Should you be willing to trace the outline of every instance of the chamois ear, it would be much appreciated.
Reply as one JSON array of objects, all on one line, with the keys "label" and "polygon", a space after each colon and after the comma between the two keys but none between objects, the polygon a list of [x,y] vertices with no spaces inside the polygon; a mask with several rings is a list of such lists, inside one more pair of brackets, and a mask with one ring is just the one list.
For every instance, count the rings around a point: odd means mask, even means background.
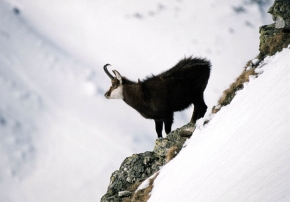
[{"label": "chamois ear", "polygon": [[119,80],[120,84],[122,84],[122,77],[118,71],[117,70],[113,70],[113,72],[118,80]]}]

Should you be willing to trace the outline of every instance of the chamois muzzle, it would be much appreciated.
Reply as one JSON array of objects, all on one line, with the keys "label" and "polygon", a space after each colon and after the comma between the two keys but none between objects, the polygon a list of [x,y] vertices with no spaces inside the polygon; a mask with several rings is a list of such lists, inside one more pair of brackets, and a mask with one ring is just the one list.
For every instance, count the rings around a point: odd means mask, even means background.
[{"label": "chamois muzzle", "polygon": [[110,66],[110,64],[105,64],[107,65],[103,65],[105,66],[103,67],[105,72],[110,78],[112,80],[114,78],[109,72],[107,69],[107,66]]},{"label": "chamois muzzle", "polygon": [[109,91],[108,93],[107,91],[104,96],[105,96],[105,98],[109,99],[110,95]]}]

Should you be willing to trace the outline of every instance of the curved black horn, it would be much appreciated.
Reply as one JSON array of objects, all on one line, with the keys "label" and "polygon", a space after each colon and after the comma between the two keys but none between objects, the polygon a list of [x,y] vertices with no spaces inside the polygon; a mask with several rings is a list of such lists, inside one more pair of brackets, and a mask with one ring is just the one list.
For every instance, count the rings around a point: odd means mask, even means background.
[{"label": "curved black horn", "polygon": [[106,74],[112,79],[114,78],[109,72],[107,69],[107,66],[110,66],[110,64],[105,64],[107,65],[103,65],[105,66],[103,67]]}]

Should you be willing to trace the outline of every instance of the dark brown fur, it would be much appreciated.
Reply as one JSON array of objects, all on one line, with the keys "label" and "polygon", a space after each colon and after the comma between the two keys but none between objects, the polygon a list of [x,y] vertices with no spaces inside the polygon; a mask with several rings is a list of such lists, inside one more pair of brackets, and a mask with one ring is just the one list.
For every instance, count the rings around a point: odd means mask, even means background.
[{"label": "dark brown fur", "polygon": [[156,130],[158,137],[162,137],[163,122],[165,125],[165,132],[168,134],[171,130],[171,126],[173,122],[173,113],[176,111],[181,111],[187,108],[193,103],[195,107],[191,120],[193,124],[198,119],[204,116],[207,108],[203,98],[203,93],[207,85],[210,74],[210,69],[211,65],[210,62],[204,59],[188,57],[179,62],[172,68],[156,76],[153,75],[147,78],[142,81],[134,82],[122,77],[123,93],[123,100],[129,105],[138,111],[143,117],[155,120]]}]

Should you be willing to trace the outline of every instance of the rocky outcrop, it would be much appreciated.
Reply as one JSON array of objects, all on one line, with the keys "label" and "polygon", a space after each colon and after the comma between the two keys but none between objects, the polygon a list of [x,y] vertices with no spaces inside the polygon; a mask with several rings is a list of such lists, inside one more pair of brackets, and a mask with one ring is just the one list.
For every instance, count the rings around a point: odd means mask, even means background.
[{"label": "rocky outcrop", "polygon": [[134,192],[137,187],[133,185],[139,184],[143,181],[148,178],[153,174],[160,170],[160,168],[164,165],[169,161],[167,157],[169,153],[171,155],[172,148],[174,148],[175,155],[180,151],[183,145],[187,138],[180,135],[181,134],[191,134],[194,129],[193,124],[188,124],[169,133],[165,138],[158,138],[155,143],[154,151],[148,151],[144,153],[136,154],[126,158],[122,163],[119,170],[115,171],[111,176],[110,181],[108,188],[107,193],[102,197],[101,202],[117,202],[122,201],[122,198],[130,196]]},{"label": "rocky outcrop", "polygon": [[290,30],[290,1],[288,0],[276,0],[273,5],[269,8],[268,13],[272,14],[272,17],[275,22],[275,28],[279,29]]},{"label": "rocky outcrop", "polygon": [[259,31],[260,33],[260,45],[259,49],[260,49],[259,59],[262,59],[268,55],[272,55],[279,51],[280,51],[288,46],[290,42],[290,1],[288,0],[275,0],[274,4],[270,7],[268,11],[272,16],[274,22],[273,24],[261,26]]},{"label": "rocky outcrop", "polygon": [[147,152],[139,154],[134,154],[131,156],[126,158],[121,165],[119,170],[115,171],[110,178],[110,182],[107,193],[103,196],[101,202],[117,201],[121,201],[121,197],[124,196],[122,193],[127,193],[125,196],[130,196],[130,191],[128,190],[130,186],[137,182],[141,182],[146,179],[154,173],[158,171],[163,164],[164,166],[164,157],[157,155],[156,153],[147,151]]}]

